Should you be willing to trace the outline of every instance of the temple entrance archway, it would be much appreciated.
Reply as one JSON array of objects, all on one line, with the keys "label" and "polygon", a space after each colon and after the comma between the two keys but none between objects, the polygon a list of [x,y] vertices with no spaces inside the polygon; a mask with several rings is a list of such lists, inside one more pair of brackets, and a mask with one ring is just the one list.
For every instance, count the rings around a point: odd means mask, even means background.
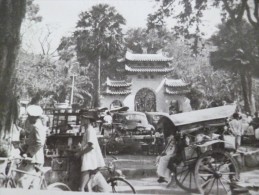
[{"label": "temple entrance archway", "polygon": [[142,88],[136,93],[135,100],[135,111],[146,112],[152,112],[156,111],[156,97],[155,93],[151,90],[147,88]]}]

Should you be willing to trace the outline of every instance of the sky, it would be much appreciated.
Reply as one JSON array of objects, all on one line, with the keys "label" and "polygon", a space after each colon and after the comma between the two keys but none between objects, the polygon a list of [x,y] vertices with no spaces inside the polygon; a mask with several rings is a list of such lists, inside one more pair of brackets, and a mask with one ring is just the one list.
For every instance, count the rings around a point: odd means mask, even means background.
[{"label": "sky", "polygon": [[[146,21],[148,14],[152,13],[156,10],[157,6],[157,2],[154,0],[35,0],[35,3],[39,5],[40,9],[39,14],[44,19],[40,23],[36,25],[31,29],[27,30],[24,37],[23,43],[23,47],[28,50],[30,50],[35,53],[39,53],[41,51],[41,47],[38,40],[43,40],[46,35],[48,28],[51,33],[49,40],[50,40],[51,48],[53,51],[58,47],[60,40],[63,36],[69,36],[74,30],[76,23],[78,20],[78,16],[82,11],[86,11],[90,9],[93,5],[100,3],[105,3],[115,7],[118,12],[126,19],[126,24],[124,28],[125,32],[129,28],[146,27]],[[216,30],[215,26],[219,23],[219,14],[217,10],[210,10],[205,16],[206,20],[204,30],[207,34],[208,37]],[[172,27],[172,22],[167,25]]]}]

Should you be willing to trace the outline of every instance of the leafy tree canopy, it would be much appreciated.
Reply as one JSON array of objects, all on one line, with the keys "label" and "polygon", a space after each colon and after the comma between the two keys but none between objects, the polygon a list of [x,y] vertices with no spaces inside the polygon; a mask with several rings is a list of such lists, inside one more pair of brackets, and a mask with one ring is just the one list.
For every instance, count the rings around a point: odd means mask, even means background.
[{"label": "leafy tree canopy", "polygon": [[[242,21],[242,19],[246,16],[251,24],[258,33],[259,27],[259,1],[239,0],[217,0],[213,1],[201,0],[188,0],[184,1],[170,0],[155,0],[160,2],[160,6],[158,10],[154,13],[149,15],[148,20],[148,28],[161,28],[165,23],[165,18],[170,17],[174,18],[177,23],[173,28],[174,32],[177,36],[182,36],[188,39],[193,39],[193,50],[195,53],[199,53],[198,47],[204,33],[200,30],[203,23],[204,12],[212,8],[215,8],[221,10],[222,22],[226,21],[231,20],[231,22],[236,24]],[[257,35],[257,42],[259,39],[259,35]]]},{"label": "leafy tree canopy", "polygon": [[122,27],[125,23],[125,18],[117,12],[115,8],[110,6],[106,4],[99,4],[94,6],[88,11],[82,12],[79,16],[79,20],[77,23],[77,28],[74,34],[76,41],[76,48],[78,61],[79,61],[81,66],[91,66],[91,73],[89,76],[91,80],[92,80],[96,90],[94,96],[95,96],[94,101],[95,100],[94,106],[98,107],[100,102],[100,83],[102,83],[105,78],[101,73],[103,70],[103,64],[107,65],[109,61],[115,57],[121,52],[123,45],[124,40],[123,39]]},{"label": "leafy tree canopy", "polygon": [[[233,27],[232,21],[228,21],[218,26],[219,30],[216,34],[212,36],[210,40],[211,40],[214,45],[218,47],[217,51],[212,53],[211,58],[212,65],[216,68],[221,68],[229,70],[237,73],[243,68],[254,70],[255,74],[258,64],[257,65],[258,56],[257,58],[258,52],[258,46],[255,40],[256,36],[252,26],[243,19],[238,26]],[[238,63],[239,60],[242,60],[242,62]],[[242,56],[243,59],[239,58]],[[239,57],[236,55],[241,55]]]},{"label": "leafy tree canopy", "polygon": [[109,5],[105,4],[99,4],[92,7],[91,11],[82,12],[79,16],[79,20],[77,24],[77,29],[74,33],[77,41],[77,51],[86,55],[89,60],[96,60],[100,55],[104,59],[116,54],[122,47],[123,39],[122,27],[121,26],[125,24],[125,20],[122,15],[118,14],[114,7],[110,7]]}]

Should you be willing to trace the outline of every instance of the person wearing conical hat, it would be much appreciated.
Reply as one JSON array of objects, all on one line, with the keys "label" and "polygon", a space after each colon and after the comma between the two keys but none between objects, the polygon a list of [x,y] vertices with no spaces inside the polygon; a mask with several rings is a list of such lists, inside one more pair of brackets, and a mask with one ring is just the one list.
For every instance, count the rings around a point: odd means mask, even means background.
[{"label": "person wearing conical hat", "polygon": [[[82,162],[81,165],[81,179],[80,184],[79,191],[84,191],[84,190],[86,186],[88,187],[88,191],[91,191],[91,186],[92,182],[91,179],[91,175],[95,175],[96,179],[98,176],[98,184],[97,184],[101,192],[107,192],[108,190],[108,185],[106,181],[103,177],[98,171],[98,169],[105,166],[105,164],[98,141],[95,130],[92,125],[92,124],[96,119],[93,113],[88,113],[87,112],[81,114],[81,130],[83,130],[84,134],[82,139],[81,148],[74,156],[81,157]],[[91,173],[95,172],[95,174]]]}]

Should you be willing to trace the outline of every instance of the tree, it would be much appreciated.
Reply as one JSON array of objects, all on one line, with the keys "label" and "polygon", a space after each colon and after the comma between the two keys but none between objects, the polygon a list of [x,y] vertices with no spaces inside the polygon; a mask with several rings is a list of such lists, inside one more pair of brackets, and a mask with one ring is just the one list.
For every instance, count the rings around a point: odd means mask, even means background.
[{"label": "tree", "polygon": [[219,32],[211,38],[212,42],[218,47],[218,51],[211,53],[211,64],[217,69],[223,69],[237,74],[240,76],[244,101],[244,109],[248,112],[255,111],[253,106],[252,93],[252,71],[256,71],[253,66],[257,64],[256,54],[258,47],[255,41],[255,35],[253,31],[251,26],[245,21],[239,22],[238,32],[229,21],[219,26]]},{"label": "tree", "polygon": [[143,52],[143,48],[147,48],[147,53],[155,53],[159,50],[163,49],[165,52],[165,48],[170,44],[174,43],[176,39],[175,39],[174,35],[165,28],[157,29],[148,29],[150,30],[143,28],[137,28],[135,29],[130,29],[126,34],[126,39],[125,37],[126,43],[126,47],[130,49],[134,52],[137,53],[141,53]]},{"label": "tree", "polygon": [[[232,25],[235,32],[239,32],[240,28],[240,24],[245,17],[247,17],[247,19],[252,26],[251,32],[252,30],[255,35],[253,42],[255,42],[258,47],[259,43],[259,1],[239,0],[219,0],[215,1],[199,0],[194,0],[180,1],[180,2],[173,0],[162,0],[161,6],[156,13],[149,15],[148,22],[149,28],[160,28],[164,23],[164,18],[169,17],[174,17],[177,21],[177,25],[175,25],[174,30],[176,35],[181,36],[187,39],[192,39],[193,43],[192,48],[195,54],[198,54],[199,50],[199,46],[204,46],[202,42],[202,37],[204,33],[201,30],[201,25],[203,24],[203,20],[204,12],[212,8],[216,8],[221,10],[222,21],[229,21]],[[251,98],[251,94],[249,90],[248,93],[243,93],[243,98],[245,103],[245,109],[248,113],[252,111]],[[242,87],[247,86],[242,90],[244,92],[251,87],[250,80],[252,75],[246,74],[241,79]],[[236,60],[232,61],[232,63],[239,63],[248,62],[247,59],[246,53],[236,53]],[[258,61],[253,60],[253,62],[249,61],[249,66],[246,68],[251,69],[252,73],[258,74],[259,73],[253,70],[258,70]],[[257,47],[256,52],[257,57],[259,54],[259,50]]]},{"label": "tree", "polygon": [[0,92],[1,90],[0,97],[0,139],[8,138],[14,117],[14,113],[12,113],[12,109],[10,109],[15,101],[15,94],[13,90],[15,65],[20,43],[20,30],[22,21],[25,15],[26,4],[26,0],[19,0],[13,1],[5,0],[1,0],[0,3]]},{"label": "tree", "polygon": [[[26,0],[26,12],[21,28],[21,33],[20,33],[22,44],[21,44],[22,46],[21,47],[28,52],[33,52],[32,41],[31,37],[32,35],[37,33],[33,33],[36,29],[37,27],[38,29],[37,24],[41,22],[42,20],[42,16],[39,15],[39,11],[40,9],[39,5],[35,3],[35,0]],[[26,35],[27,37],[28,32],[30,33],[29,38],[25,39]]]},{"label": "tree", "polygon": [[[79,62],[83,65],[87,65],[90,61],[92,73],[91,79],[93,79],[96,90],[95,97],[95,101],[94,106],[98,107],[100,99],[101,68],[103,61],[110,59],[113,57],[121,50],[123,41],[123,35],[121,26],[125,24],[125,19],[116,11],[114,7],[110,7],[106,4],[98,4],[100,5],[93,6],[90,11],[82,12],[79,17],[79,20],[77,24],[77,29],[74,33],[76,40],[76,48],[78,56]],[[97,66],[93,65],[97,63]]]},{"label": "tree", "polygon": [[72,37],[63,37],[57,50],[59,55],[60,60],[62,60],[64,65],[70,67],[67,72],[69,76],[76,75],[75,79],[74,92],[75,101],[70,103],[73,104],[80,104],[80,106],[84,108],[87,107],[91,107],[93,98],[92,96],[93,88],[93,84],[89,76],[91,71],[90,70],[90,66],[80,66],[77,58],[76,49],[76,42],[75,37],[71,36]]}]

